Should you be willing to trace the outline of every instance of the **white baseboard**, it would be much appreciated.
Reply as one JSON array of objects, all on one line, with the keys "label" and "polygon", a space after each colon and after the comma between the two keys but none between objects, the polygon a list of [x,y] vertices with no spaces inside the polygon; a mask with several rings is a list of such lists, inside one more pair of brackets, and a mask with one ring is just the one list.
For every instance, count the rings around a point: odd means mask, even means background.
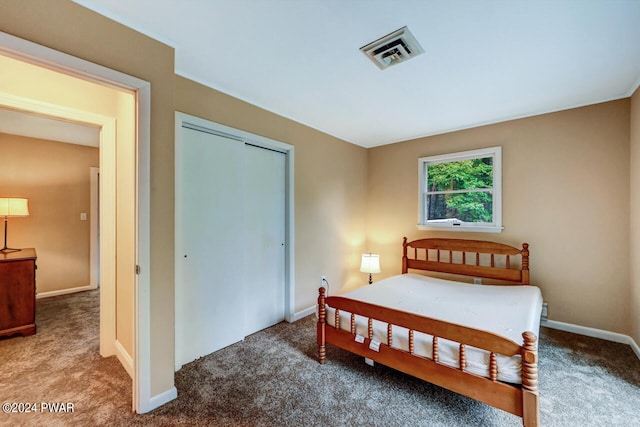
[{"label": "white baseboard", "polygon": [[301,311],[295,313],[292,319],[288,320],[290,322],[288,323],[293,323],[297,321],[314,313],[316,309],[315,305]]},{"label": "white baseboard", "polygon": [[51,297],[69,294],[79,292],[90,290],[97,289],[97,286],[86,285],[86,286],[77,287],[64,289],[45,292],[38,292],[36,295],[36,299],[46,298]]},{"label": "white baseboard", "polygon": [[637,342],[630,337],[631,342],[630,345],[637,357],[640,359],[640,347]]},{"label": "white baseboard", "polygon": [[118,359],[125,369],[131,378],[133,379],[133,360],[132,358],[120,343],[116,339],[115,344],[115,352]]},{"label": "white baseboard", "polygon": [[627,335],[594,328],[587,327],[551,320],[541,320],[541,326],[564,331],[602,339],[630,345],[636,355],[640,360],[640,348],[633,338]]},{"label": "white baseboard", "polygon": [[145,413],[153,410],[177,398],[178,394],[175,386],[165,391],[150,398],[147,405],[144,405],[144,409],[142,407],[140,413]]}]

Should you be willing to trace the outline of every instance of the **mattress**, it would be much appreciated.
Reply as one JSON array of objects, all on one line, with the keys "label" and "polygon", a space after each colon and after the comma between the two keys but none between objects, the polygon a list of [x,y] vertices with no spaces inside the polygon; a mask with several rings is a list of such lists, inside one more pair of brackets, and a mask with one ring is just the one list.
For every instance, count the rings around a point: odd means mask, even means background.
[{"label": "mattress", "polygon": [[[531,285],[475,285],[413,274],[405,274],[391,277],[347,293],[341,296],[416,314],[498,334],[522,345],[522,333],[529,330],[538,336],[543,298],[539,288]],[[512,357],[497,355],[498,380],[516,384],[521,383],[521,359],[520,354]],[[467,372],[482,376],[489,377],[489,352],[466,345]],[[439,337],[439,363],[458,368],[459,344]],[[414,332],[414,354],[432,359],[432,335]],[[394,325],[392,347],[408,351],[408,329]],[[382,343],[387,344],[387,323],[373,320],[373,338]],[[367,337],[368,333],[368,319],[356,314],[356,334]],[[351,313],[340,311],[340,328],[350,332]],[[335,310],[327,305],[327,322],[335,327]]]}]

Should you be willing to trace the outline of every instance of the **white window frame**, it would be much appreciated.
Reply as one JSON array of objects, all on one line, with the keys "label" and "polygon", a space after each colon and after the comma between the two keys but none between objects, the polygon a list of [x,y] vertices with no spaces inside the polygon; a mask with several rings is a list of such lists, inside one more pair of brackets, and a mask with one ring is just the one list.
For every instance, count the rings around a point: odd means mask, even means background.
[{"label": "white window frame", "polygon": [[[419,202],[419,210],[418,229],[423,230],[457,231],[495,233],[499,233],[503,231],[502,222],[502,151],[500,146],[486,148],[433,156],[421,157],[418,162],[418,166],[419,192],[418,196]],[[489,223],[447,222],[426,221],[426,173],[430,164],[444,163],[468,160],[487,157],[493,157],[493,222]]]}]

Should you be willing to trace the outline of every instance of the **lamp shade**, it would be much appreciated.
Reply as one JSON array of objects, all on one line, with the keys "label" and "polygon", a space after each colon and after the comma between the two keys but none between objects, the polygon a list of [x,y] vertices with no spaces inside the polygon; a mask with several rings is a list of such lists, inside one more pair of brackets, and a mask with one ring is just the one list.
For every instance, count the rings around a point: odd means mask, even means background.
[{"label": "lamp shade", "polygon": [[29,216],[28,205],[28,199],[24,198],[4,198],[0,197],[0,216],[15,217],[24,217]]},{"label": "lamp shade", "polygon": [[381,273],[379,259],[379,255],[375,254],[363,254],[361,264],[360,271],[366,273],[372,274],[373,273]]}]

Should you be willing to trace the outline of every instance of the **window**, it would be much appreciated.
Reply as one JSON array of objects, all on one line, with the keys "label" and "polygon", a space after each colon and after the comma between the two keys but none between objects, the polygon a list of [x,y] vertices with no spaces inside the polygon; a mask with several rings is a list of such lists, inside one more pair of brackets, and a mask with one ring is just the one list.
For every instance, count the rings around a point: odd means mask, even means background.
[{"label": "window", "polygon": [[419,229],[436,229],[481,232],[502,232],[501,177],[501,146],[436,156],[419,158]]}]

